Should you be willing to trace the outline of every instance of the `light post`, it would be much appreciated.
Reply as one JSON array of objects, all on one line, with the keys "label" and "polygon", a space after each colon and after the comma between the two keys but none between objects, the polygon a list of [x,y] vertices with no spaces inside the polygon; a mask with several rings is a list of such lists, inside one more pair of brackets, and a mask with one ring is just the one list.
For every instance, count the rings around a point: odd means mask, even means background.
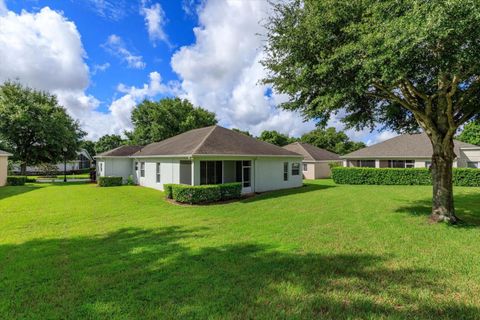
[{"label": "light post", "polygon": [[65,147],[63,147],[64,157],[64,182],[67,182],[66,173],[66,156],[67,148]]}]

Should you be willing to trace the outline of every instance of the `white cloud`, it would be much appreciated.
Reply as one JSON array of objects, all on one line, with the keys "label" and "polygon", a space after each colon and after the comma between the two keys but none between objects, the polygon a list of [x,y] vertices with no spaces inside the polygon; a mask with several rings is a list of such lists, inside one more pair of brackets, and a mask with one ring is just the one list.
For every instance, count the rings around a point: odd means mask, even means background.
[{"label": "white cloud", "polygon": [[106,62],[107,63],[99,64],[95,64],[92,69],[92,75],[94,75],[98,73],[99,72],[103,72],[107,70],[110,66],[110,63]]},{"label": "white cloud", "polygon": [[366,141],[366,144],[369,145],[376,144],[395,137],[399,135],[399,134],[392,131],[386,130],[387,131],[383,131],[378,134],[373,135],[371,138]]},{"label": "white cloud", "polygon": [[[121,20],[122,18],[126,16],[126,4],[125,0],[112,0],[114,1],[106,0],[87,0],[86,3],[96,14],[104,18],[115,21]],[[86,0],[79,0],[84,1]]]},{"label": "white cloud", "polygon": [[106,42],[102,46],[103,48],[126,63],[129,68],[142,69],[146,67],[146,63],[143,61],[143,57],[140,55],[134,55],[131,51],[126,48],[126,44],[120,36],[113,34],[108,37]]},{"label": "white cloud", "polygon": [[0,16],[5,15],[8,11],[5,3],[4,0],[0,0]]},{"label": "white cloud", "polygon": [[273,129],[292,135],[299,135],[314,128],[313,122],[304,123],[301,116],[297,113],[280,110],[274,106],[286,98],[274,92],[267,94],[270,90],[269,86],[258,84],[265,75],[265,71],[260,63],[262,55],[262,39],[257,35],[265,31],[259,22],[268,15],[269,6],[267,2],[261,1],[205,1],[198,10],[200,26],[194,29],[196,41],[193,45],[183,47],[174,54],[171,61],[172,67],[181,79],[181,87],[182,95],[190,100],[195,104],[216,112],[221,124],[230,127],[236,127],[249,130],[254,134],[258,134],[265,129]]},{"label": "white cloud", "polygon": [[160,4],[156,3],[148,7],[147,5],[147,1],[143,0],[140,10],[140,14],[145,17],[144,18],[150,40],[155,47],[157,41],[162,41],[169,46],[171,46],[170,42],[167,35],[164,30],[164,26],[166,23],[166,18],[165,13]]}]

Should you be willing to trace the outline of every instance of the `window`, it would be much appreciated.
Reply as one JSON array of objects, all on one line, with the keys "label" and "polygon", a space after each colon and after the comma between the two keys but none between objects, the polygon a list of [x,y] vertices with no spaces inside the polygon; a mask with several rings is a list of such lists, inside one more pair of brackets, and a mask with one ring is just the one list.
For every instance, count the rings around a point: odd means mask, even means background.
[{"label": "window", "polygon": [[303,171],[308,171],[308,164],[307,163],[303,163]]},{"label": "window", "polygon": [[480,168],[479,162],[473,162],[469,161],[468,163],[467,161],[467,167],[470,168],[476,168],[476,169]]},{"label": "window", "polygon": [[288,162],[284,162],[284,168],[283,172],[284,170],[283,176],[284,174],[284,181],[288,181]]},{"label": "window", "polygon": [[145,177],[145,162],[140,162],[140,177]]},{"label": "window", "polygon": [[415,166],[415,160],[388,160],[389,168],[414,168]]},{"label": "window", "polygon": [[161,182],[161,175],[160,171],[161,167],[161,163],[156,163],[156,182],[159,183]]},{"label": "window", "polygon": [[222,161],[200,161],[200,183],[201,185],[210,184],[221,184],[222,182]]},{"label": "window", "polygon": [[294,176],[299,175],[300,171],[300,164],[298,163],[292,163],[292,176]]},{"label": "window", "polygon": [[99,165],[99,169],[100,173],[103,173],[103,162],[100,162]]},{"label": "window", "polygon": [[138,162],[135,162],[135,171],[138,171]]},{"label": "window", "polygon": [[431,161],[425,161],[425,168],[430,169],[431,167]]},{"label": "window", "polygon": [[358,166],[361,167],[366,167],[375,168],[375,160],[358,160]]}]

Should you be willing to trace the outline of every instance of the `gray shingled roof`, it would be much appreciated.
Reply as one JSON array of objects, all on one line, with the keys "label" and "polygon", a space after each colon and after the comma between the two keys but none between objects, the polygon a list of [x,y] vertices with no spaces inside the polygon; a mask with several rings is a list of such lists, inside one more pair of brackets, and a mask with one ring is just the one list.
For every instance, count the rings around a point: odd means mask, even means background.
[{"label": "gray shingled roof", "polygon": [[319,148],[310,144],[298,142],[295,142],[290,144],[283,147],[284,149],[300,154],[304,156],[304,160],[309,161],[315,161],[336,160],[340,160],[340,156],[336,154],[324,149]]},{"label": "gray shingled roof", "polygon": [[[420,134],[404,134],[374,145],[358,150],[343,156],[342,158],[348,159],[363,158],[386,158],[390,157],[395,158],[429,158],[432,156],[433,150],[431,143],[428,137],[424,132]],[[477,147],[477,146],[456,140],[454,140],[454,151],[458,156],[460,153],[460,148]]]},{"label": "gray shingled roof", "polygon": [[180,155],[186,155],[190,156],[197,155],[241,155],[264,156],[300,156],[300,155],[282,148],[256,139],[234,131],[218,126],[204,127],[206,128],[195,129],[156,143],[148,144],[132,156],[157,156]]},{"label": "gray shingled roof", "polygon": [[96,157],[114,157],[118,156],[119,157],[132,155],[137,152],[141,149],[141,146],[124,145],[102,153],[97,154]]},{"label": "gray shingled roof", "polygon": [[11,156],[13,155],[8,152],[1,150],[0,151],[0,156]]}]

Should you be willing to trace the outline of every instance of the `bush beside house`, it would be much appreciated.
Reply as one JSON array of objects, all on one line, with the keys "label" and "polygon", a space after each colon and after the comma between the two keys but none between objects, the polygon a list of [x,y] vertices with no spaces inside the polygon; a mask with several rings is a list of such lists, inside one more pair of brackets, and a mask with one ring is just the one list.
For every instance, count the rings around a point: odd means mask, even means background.
[{"label": "bush beside house", "polygon": [[8,176],[7,179],[7,185],[12,186],[23,186],[27,182],[27,178],[24,176]]},{"label": "bush beside house", "polygon": [[103,177],[99,177],[98,180],[98,185],[101,187],[120,186],[123,184],[123,178],[121,177],[109,176],[105,176]]},{"label": "bush beside house", "polygon": [[240,198],[241,196],[241,183],[225,183],[227,184],[194,186],[175,184],[165,184],[164,189],[166,198],[174,200],[181,203],[195,204],[204,203],[209,203]]},{"label": "bush beside house", "polygon": [[[430,170],[422,168],[363,168],[341,167],[332,168],[332,177],[335,183],[340,184],[354,184],[377,185],[431,185],[432,183]],[[453,183],[457,186],[470,186],[475,187],[480,186],[480,170],[476,169],[454,168],[453,173]]]}]

